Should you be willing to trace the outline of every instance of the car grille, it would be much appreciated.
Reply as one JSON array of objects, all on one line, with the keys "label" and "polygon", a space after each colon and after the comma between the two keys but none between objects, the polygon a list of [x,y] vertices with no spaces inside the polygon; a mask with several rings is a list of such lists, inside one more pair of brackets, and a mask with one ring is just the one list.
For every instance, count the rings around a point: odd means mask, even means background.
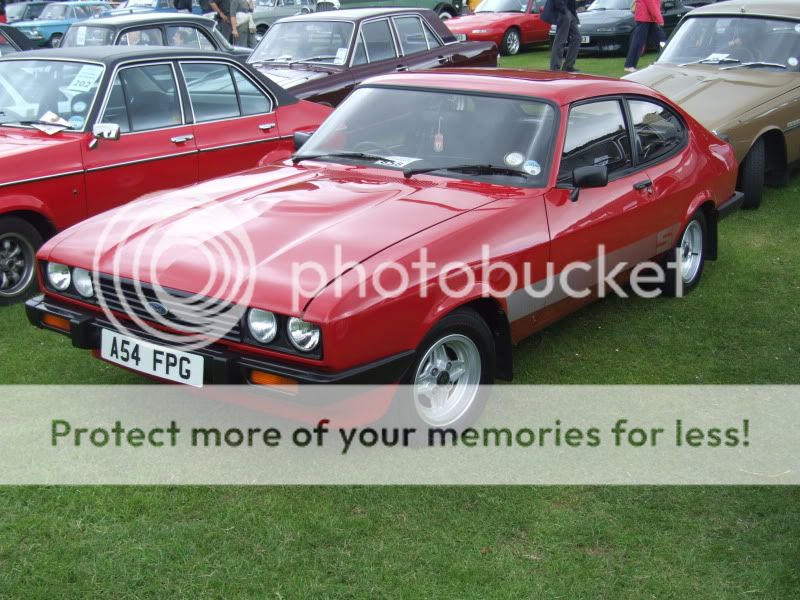
[{"label": "car grille", "polygon": [[[210,337],[238,342],[242,340],[240,318],[242,313],[234,304],[208,299],[198,299],[184,302],[159,299],[152,285],[140,283],[141,293],[132,281],[124,279],[117,279],[119,285],[115,286],[115,279],[107,275],[99,275],[99,292],[108,309],[124,314],[134,314],[141,319],[151,323],[167,326],[181,332],[192,334],[199,333],[200,328]],[[150,302],[158,303],[169,311],[162,317],[144,305]],[[166,293],[175,298],[190,298],[192,294],[182,291],[164,288]]]}]

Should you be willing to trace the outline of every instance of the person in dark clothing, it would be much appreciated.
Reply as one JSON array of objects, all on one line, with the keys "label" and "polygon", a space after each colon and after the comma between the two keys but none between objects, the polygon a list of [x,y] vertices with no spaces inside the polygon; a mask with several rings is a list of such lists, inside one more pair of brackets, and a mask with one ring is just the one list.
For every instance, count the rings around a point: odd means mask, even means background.
[{"label": "person in dark clothing", "polygon": [[219,31],[226,40],[230,42],[232,29],[230,19],[230,0],[214,0],[211,4],[212,11],[216,13],[217,23],[217,27]]},{"label": "person in dark clothing", "polygon": [[192,12],[192,0],[173,0],[173,5],[176,10],[180,12]]},{"label": "person in dark clothing", "polygon": [[554,71],[564,70],[568,72],[575,71],[574,67],[580,48],[580,35],[578,27],[576,0],[548,0],[542,15],[552,15],[550,22],[556,24],[556,32],[551,55],[550,69]]}]

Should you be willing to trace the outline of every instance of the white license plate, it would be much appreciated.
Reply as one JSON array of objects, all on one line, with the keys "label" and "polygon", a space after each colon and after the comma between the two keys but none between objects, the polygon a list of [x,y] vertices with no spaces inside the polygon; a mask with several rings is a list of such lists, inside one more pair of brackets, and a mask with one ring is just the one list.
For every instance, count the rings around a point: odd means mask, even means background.
[{"label": "white license plate", "polygon": [[110,362],[156,377],[201,388],[203,384],[204,358],[198,355],[184,352],[155,344],[120,334],[103,328],[101,336],[101,357]]},{"label": "white license plate", "polygon": [[590,36],[581,36],[581,44],[589,44],[590,42]]},{"label": "white license plate", "polygon": [[455,34],[454,36],[457,41],[462,42],[467,41],[467,35],[465,34]]}]

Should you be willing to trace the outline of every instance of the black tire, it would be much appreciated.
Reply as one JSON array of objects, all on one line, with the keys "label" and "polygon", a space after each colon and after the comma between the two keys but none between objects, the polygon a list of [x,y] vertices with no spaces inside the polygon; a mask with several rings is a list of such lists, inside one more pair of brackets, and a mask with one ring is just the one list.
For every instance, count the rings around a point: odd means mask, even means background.
[{"label": "black tire", "polygon": [[447,8],[442,8],[438,13],[439,18],[444,21],[454,17],[456,16],[453,12],[453,11]]},{"label": "black tire", "polygon": [[[519,29],[512,27],[505,32],[500,48],[501,55],[509,56],[517,54],[520,50],[521,46],[521,39]],[[513,43],[515,39],[517,43]]]},{"label": "black tire", "polygon": [[744,195],[744,200],[741,208],[753,210],[759,208],[762,199],[765,180],[765,144],[763,138],[759,138],[753,145],[745,158],[742,162],[739,169],[739,177],[738,188]]},{"label": "black tire", "polygon": [[59,46],[61,42],[62,38],[62,34],[58,33],[54,33],[48,41],[48,47],[55,48]]},{"label": "black tire", "polygon": [[[666,279],[661,291],[664,295],[670,297],[677,297],[689,292],[698,285],[704,268],[706,253],[708,246],[708,229],[705,215],[702,210],[698,210],[693,216],[681,234],[675,247],[668,252],[662,264],[664,268]],[[684,251],[684,240],[690,228],[695,227],[694,223],[698,225],[701,233],[701,248],[699,252],[699,263],[691,276],[685,279],[681,275],[681,271],[676,266]],[[680,278],[682,285],[678,284]]]},{"label": "black tire", "polygon": [[[35,253],[43,243],[42,236],[31,224],[24,220],[16,217],[0,217],[0,305],[6,305],[16,303],[28,297],[36,289],[35,264]],[[19,260],[25,261],[20,267]]]},{"label": "black tire", "polygon": [[[461,430],[472,424],[484,410],[489,386],[494,382],[496,355],[494,339],[489,326],[477,312],[469,308],[460,308],[443,317],[430,331],[418,347],[414,363],[401,381],[402,387],[394,399],[387,419],[391,427],[415,427],[417,437],[412,445],[417,446],[427,444],[427,428],[444,428]],[[454,394],[458,392],[459,382],[468,382],[470,372],[476,384],[467,386],[466,402],[455,407],[451,420],[439,421],[426,418],[425,412],[433,407],[431,403],[427,408],[424,394],[417,395],[415,383],[420,370],[436,375],[436,369],[429,369],[434,359],[430,353],[446,339],[464,344],[464,337],[471,341],[479,356],[480,371],[479,375],[465,367],[463,379],[449,380],[451,360],[455,370],[458,358],[457,354],[447,355],[447,367],[438,373],[437,388],[450,390]]]}]

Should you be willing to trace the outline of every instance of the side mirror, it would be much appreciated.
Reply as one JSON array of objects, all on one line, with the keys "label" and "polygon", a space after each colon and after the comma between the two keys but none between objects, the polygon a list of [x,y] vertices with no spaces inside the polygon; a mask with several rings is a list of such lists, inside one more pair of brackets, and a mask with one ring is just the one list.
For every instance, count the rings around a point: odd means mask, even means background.
[{"label": "side mirror", "polygon": [[294,145],[296,150],[299,150],[306,142],[310,138],[312,134],[308,132],[304,132],[298,131],[293,134],[293,139]]},{"label": "side mirror", "polygon": [[116,124],[104,123],[97,123],[92,128],[93,139],[89,143],[89,149],[92,149],[96,147],[100,139],[113,140],[118,140],[120,136],[120,126]]},{"label": "side mirror", "polygon": [[573,202],[577,201],[580,189],[585,188],[596,188],[608,186],[608,169],[606,165],[590,166],[578,167],[573,170],[572,179],[573,190],[570,193],[570,200]]}]

